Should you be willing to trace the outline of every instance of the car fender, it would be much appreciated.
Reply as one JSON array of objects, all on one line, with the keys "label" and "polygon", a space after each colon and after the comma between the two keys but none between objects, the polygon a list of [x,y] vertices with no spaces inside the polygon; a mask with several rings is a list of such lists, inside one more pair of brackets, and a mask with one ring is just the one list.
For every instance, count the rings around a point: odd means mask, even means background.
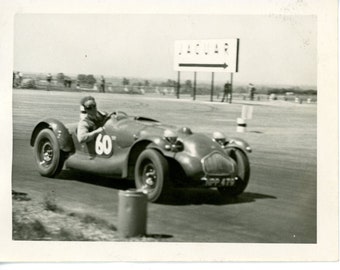
[{"label": "car fender", "polygon": [[227,143],[224,147],[225,149],[232,148],[237,148],[241,150],[246,153],[251,153],[252,151],[252,150],[249,144],[244,140],[240,138],[229,138],[228,142]]},{"label": "car fender", "polygon": [[228,146],[224,148],[225,152],[230,156],[230,155],[232,151],[232,150],[237,149],[244,153],[247,157],[248,156],[247,153],[247,151],[243,148],[237,145],[231,145],[229,146],[228,144]]},{"label": "car fender", "polygon": [[56,136],[57,139],[61,150],[65,152],[70,152],[74,150],[74,146],[73,142],[72,137],[68,130],[63,123],[55,119],[51,118],[47,118],[39,122],[35,127],[31,135],[30,144],[33,147],[37,136],[41,130],[47,128],[52,130]]},{"label": "car fender", "polygon": [[144,149],[153,149],[157,150],[166,157],[174,158],[175,154],[176,153],[169,150],[170,143],[168,143],[165,139],[158,136],[147,136],[149,137],[141,138],[135,142],[133,146],[131,148],[130,153],[132,150],[137,145],[144,145]]},{"label": "car fender", "polygon": [[157,136],[155,136],[153,137],[142,138],[136,141],[131,147],[129,151],[127,160],[126,161],[126,166],[124,166],[123,171],[122,177],[125,178],[125,177],[132,178],[134,174],[134,169],[138,156],[146,149],[154,149],[159,152],[167,158],[174,158],[175,154],[174,152],[165,149],[167,144],[165,140]]}]

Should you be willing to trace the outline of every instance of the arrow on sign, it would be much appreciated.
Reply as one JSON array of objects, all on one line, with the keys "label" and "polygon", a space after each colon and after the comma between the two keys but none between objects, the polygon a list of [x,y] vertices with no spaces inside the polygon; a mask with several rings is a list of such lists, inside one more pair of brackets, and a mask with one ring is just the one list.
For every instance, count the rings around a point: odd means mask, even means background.
[{"label": "arrow on sign", "polygon": [[224,69],[228,67],[229,66],[225,63],[221,64],[205,64],[189,63],[180,63],[179,66],[182,67],[209,67],[224,68]]}]

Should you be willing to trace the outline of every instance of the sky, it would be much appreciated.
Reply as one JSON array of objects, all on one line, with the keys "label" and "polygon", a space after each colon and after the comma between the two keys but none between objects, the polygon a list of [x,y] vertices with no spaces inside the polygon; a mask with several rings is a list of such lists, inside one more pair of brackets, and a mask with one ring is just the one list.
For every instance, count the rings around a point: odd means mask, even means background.
[{"label": "sky", "polygon": [[[176,40],[198,40],[236,38],[240,38],[239,63],[239,71],[233,74],[234,83],[242,83],[290,85],[298,86],[303,85],[317,86],[317,22],[315,16],[301,15],[245,15],[149,14],[16,14],[14,24],[14,71],[33,72],[75,74],[89,74],[109,76],[170,79],[177,80],[177,73],[174,69],[174,44]],[[197,80],[210,80],[212,72],[197,72]],[[230,73],[215,73],[215,81],[229,80]],[[181,80],[194,78],[193,72],[181,72]]]}]

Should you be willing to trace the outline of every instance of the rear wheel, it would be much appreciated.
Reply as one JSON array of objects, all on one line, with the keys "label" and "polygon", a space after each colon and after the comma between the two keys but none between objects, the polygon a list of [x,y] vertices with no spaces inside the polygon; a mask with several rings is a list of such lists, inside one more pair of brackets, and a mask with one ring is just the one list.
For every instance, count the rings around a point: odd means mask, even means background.
[{"label": "rear wheel", "polygon": [[162,154],[155,150],[151,149],[145,149],[140,155],[137,160],[135,170],[135,184],[137,189],[141,190],[147,194],[148,200],[152,202],[156,202],[162,200],[169,188],[168,163],[166,159]]},{"label": "rear wheel", "polygon": [[34,146],[34,154],[37,166],[39,173],[43,176],[49,177],[53,177],[58,174],[61,170],[63,166],[63,153],[60,149],[59,144],[55,135],[50,129],[42,129],[39,133],[35,141]]},{"label": "rear wheel", "polygon": [[237,167],[237,178],[238,178],[233,186],[225,187],[219,187],[218,190],[222,196],[236,196],[242,193],[246,188],[248,184],[250,175],[250,169],[249,160],[246,154],[242,151],[238,149],[231,149],[229,154],[231,158],[232,158],[236,161]]}]

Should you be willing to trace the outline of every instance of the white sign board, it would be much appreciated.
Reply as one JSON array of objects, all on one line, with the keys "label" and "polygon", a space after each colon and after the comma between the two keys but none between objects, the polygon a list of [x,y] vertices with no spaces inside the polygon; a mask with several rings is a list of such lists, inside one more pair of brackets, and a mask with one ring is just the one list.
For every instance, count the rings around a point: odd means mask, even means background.
[{"label": "white sign board", "polygon": [[224,72],[229,73],[238,72],[239,39],[210,39],[208,40],[181,40],[175,41],[174,69],[177,71],[195,71],[218,72]]}]

